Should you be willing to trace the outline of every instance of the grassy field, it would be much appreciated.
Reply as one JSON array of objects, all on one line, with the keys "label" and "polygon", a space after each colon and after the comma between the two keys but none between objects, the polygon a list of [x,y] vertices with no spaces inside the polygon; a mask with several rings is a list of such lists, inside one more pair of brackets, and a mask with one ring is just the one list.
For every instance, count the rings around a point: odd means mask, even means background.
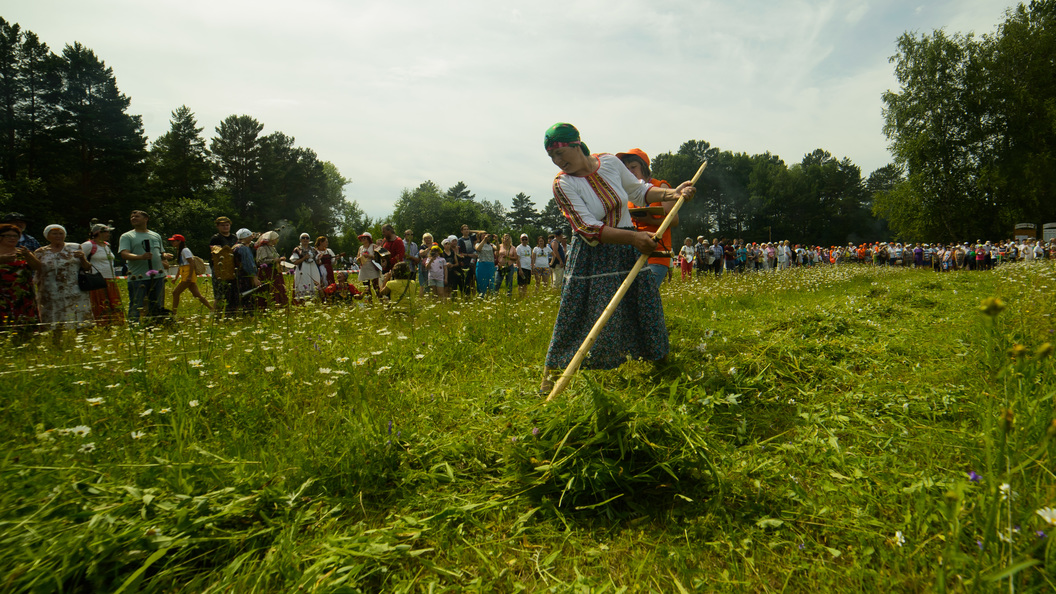
[{"label": "grassy field", "polygon": [[1056,497],[1053,357],[1056,270],[1051,263],[1006,266],[993,272],[948,274],[851,266],[673,282],[662,289],[673,354],[664,366],[631,361],[616,371],[582,372],[556,401],[544,406],[535,390],[557,307],[557,296],[438,305],[426,303],[407,316],[376,309],[305,307],[236,322],[214,323],[187,301],[178,330],[90,332],[78,335],[76,348],[55,352],[46,338],[5,350],[0,422],[0,590],[15,592],[365,592],[1004,591],[1052,591],[1056,586]]}]

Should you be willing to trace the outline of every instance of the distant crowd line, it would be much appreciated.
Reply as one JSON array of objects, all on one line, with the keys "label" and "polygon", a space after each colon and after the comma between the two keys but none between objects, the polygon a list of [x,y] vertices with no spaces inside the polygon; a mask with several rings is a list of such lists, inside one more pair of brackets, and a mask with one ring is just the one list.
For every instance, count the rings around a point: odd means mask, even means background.
[{"label": "distant crowd line", "polygon": [[[107,326],[146,318],[153,322],[174,320],[184,291],[221,316],[250,315],[259,310],[313,301],[323,303],[385,302],[392,306],[406,306],[411,300],[430,295],[443,299],[513,293],[514,284],[523,298],[534,284],[535,290],[562,289],[569,244],[560,228],[534,242],[526,233],[515,244],[512,237],[462,226],[459,234],[438,239],[426,232],[418,240],[410,229],[399,236],[391,225],[385,225],[377,241],[368,231],[358,236],[360,245],[355,256],[333,252],[325,235],[314,239],[304,232],[289,256],[278,254],[278,231],[256,233],[244,228],[233,232],[229,217],[216,218],[217,233],[210,238],[208,262],[192,254],[183,235],[175,234],[163,241],[161,235],[149,229],[149,214],[138,209],[130,214],[131,230],[121,235],[115,252],[109,243],[112,226],[94,223],[87,242],[66,243],[67,232],[60,224],[44,227],[44,246],[26,232],[26,216],[11,212],[0,222],[0,328],[14,329],[24,338],[37,329],[52,330],[55,343],[60,346],[64,327]],[[1016,240],[934,244],[893,242],[829,247],[800,245],[785,241],[764,243],[688,237],[677,254],[670,251],[655,252],[644,274],[654,274],[657,285],[672,278],[672,271],[680,268],[683,280],[706,274],[741,273],[849,263],[930,268],[940,272],[955,270],[984,270],[1010,261],[1056,259],[1056,241]],[[213,301],[201,294],[197,279],[211,272]],[[127,277],[127,311],[123,305],[117,279]],[[166,281],[172,280],[171,309],[165,307]]]},{"label": "distant crowd line", "polygon": [[982,241],[946,244],[906,243],[892,242],[828,247],[793,244],[787,241],[756,243],[748,243],[741,240],[708,240],[702,236],[695,241],[687,237],[677,259],[683,280],[691,277],[695,269],[698,275],[779,270],[790,268],[850,263],[921,268],[931,268],[937,272],[956,270],[986,270],[1006,262],[1056,259],[1056,239],[1044,242],[1028,238],[994,242]]}]

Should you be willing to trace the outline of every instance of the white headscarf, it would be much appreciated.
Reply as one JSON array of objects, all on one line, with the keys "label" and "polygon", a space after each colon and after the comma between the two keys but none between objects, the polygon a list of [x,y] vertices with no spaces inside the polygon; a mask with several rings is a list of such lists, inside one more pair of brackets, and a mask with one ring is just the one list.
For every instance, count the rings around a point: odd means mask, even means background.
[{"label": "white headscarf", "polygon": [[45,227],[44,232],[44,237],[47,241],[47,237],[51,230],[58,229],[62,230],[64,235],[68,235],[65,228],[61,225],[56,224],[52,224]]}]

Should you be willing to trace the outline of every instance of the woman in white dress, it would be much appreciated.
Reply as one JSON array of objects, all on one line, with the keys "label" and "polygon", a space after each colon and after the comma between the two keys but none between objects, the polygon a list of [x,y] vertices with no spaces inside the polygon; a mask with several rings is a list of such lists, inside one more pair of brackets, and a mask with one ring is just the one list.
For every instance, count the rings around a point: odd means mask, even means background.
[{"label": "woman in white dress", "polygon": [[44,237],[49,243],[34,253],[42,265],[36,276],[38,305],[41,322],[52,327],[54,345],[61,347],[64,327],[68,325],[78,328],[84,325],[92,319],[90,302],[88,293],[80,290],[77,279],[78,269],[90,270],[91,266],[79,244],[66,242],[66,229],[59,225],[50,225],[44,229]]},{"label": "woman in white dress", "polygon": [[300,245],[295,248],[289,260],[294,266],[294,299],[296,304],[306,299],[314,298],[321,287],[321,277],[318,262],[318,252],[311,244],[311,237],[306,233],[301,233],[300,238]]},{"label": "woman in white dress", "polygon": [[374,260],[374,253],[375,249],[372,236],[369,232],[365,232],[357,237],[361,242],[356,261],[359,267],[359,280],[366,286],[368,294],[372,296],[372,298],[380,296],[380,291],[379,280],[381,276],[381,269],[376,264]]}]

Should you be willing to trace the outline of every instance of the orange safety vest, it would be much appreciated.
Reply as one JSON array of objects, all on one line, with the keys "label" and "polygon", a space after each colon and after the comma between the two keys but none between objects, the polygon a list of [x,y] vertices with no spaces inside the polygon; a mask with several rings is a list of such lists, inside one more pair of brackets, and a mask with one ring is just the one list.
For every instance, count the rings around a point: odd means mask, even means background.
[{"label": "orange safety vest", "polygon": [[[638,230],[654,233],[658,230],[666,215],[647,215],[643,217],[633,217],[634,226]],[[664,233],[661,239],[662,247],[658,244],[658,251],[672,251],[670,226]],[[670,258],[666,257],[651,257],[648,261],[649,264],[658,264],[670,267]],[[670,188],[669,183],[663,180],[649,179],[650,183],[655,187]],[[663,202],[650,203],[649,206],[662,206]],[[628,200],[628,208],[636,208],[636,205]]]}]

